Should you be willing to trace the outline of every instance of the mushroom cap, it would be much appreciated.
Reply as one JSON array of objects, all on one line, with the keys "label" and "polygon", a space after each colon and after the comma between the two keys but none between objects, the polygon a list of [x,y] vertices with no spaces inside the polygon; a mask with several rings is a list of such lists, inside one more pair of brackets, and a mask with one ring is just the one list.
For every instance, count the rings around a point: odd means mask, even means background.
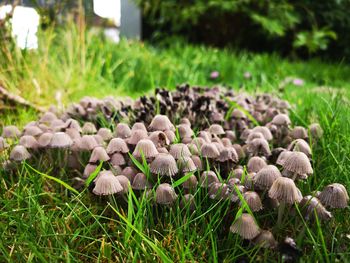
[{"label": "mushroom cap", "polygon": [[331,208],[344,208],[348,206],[349,196],[347,192],[345,187],[341,184],[337,183],[332,183],[334,184],[327,185],[319,195],[319,199],[323,205],[324,205]]},{"label": "mushroom cap", "polygon": [[98,131],[97,130],[94,124],[90,122],[85,122],[82,128],[82,133],[87,134],[94,134]]},{"label": "mushroom cap", "polygon": [[40,145],[39,144],[35,138],[34,136],[29,135],[25,135],[21,137],[19,141],[19,144],[22,145],[28,149],[35,149],[39,148]]},{"label": "mushroom cap", "polygon": [[155,157],[158,153],[158,152],[154,144],[151,140],[147,139],[141,139],[137,144],[135,149],[133,153],[133,157],[134,156],[137,158],[141,158],[143,154],[146,159]]},{"label": "mushroom cap", "polygon": [[289,126],[291,123],[289,116],[285,114],[280,113],[273,117],[272,121],[270,122],[273,124],[280,126]]},{"label": "mushroom cap", "polygon": [[44,123],[50,123],[58,118],[57,117],[53,112],[47,111],[49,112],[45,112],[41,117],[39,121],[39,122]]},{"label": "mushroom cap", "polygon": [[154,131],[158,131],[173,130],[174,132],[175,128],[174,125],[170,122],[169,118],[165,115],[156,115],[152,120],[149,126],[150,129]]},{"label": "mushroom cap", "polygon": [[54,132],[50,142],[49,145],[52,148],[69,148],[73,143],[72,139],[65,133],[63,132]]},{"label": "mushroom cap", "polygon": [[149,134],[149,139],[155,144],[157,148],[164,147],[170,144],[170,141],[165,133],[161,131],[154,131]]},{"label": "mushroom cap", "polygon": [[276,166],[272,165],[268,165],[260,170],[254,177],[253,182],[254,180],[254,185],[258,187],[260,189],[269,189],[277,178],[282,176],[279,170]]},{"label": "mushroom cap", "polygon": [[302,199],[302,195],[300,191],[296,186],[293,180],[289,178],[283,177],[278,177],[273,183],[268,193],[269,197],[278,201],[290,204],[292,204],[295,202],[299,203]]},{"label": "mushroom cap", "polygon": [[198,183],[197,177],[195,175],[191,175],[182,185],[184,189],[195,189],[197,187]]},{"label": "mushroom cap", "polygon": [[232,111],[232,115],[231,116],[235,119],[246,119],[246,115],[241,111],[239,109],[235,109]]},{"label": "mushroom cap", "polygon": [[109,143],[106,150],[108,154],[119,153],[128,153],[129,151],[129,149],[126,142],[123,139],[119,138],[113,138]]},{"label": "mushroom cap", "polygon": [[262,168],[266,167],[267,165],[266,161],[260,157],[255,156],[251,158],[250,158],[248,162],[247,167],[249,173],[253,172],[255,173],[259,172]]},{"label": "mushroom cap", "polygon": [[31,126],[26,128],[25,128],[23,133],[24,135],[37,136],[41,135],[43,132],[39,127],[35,126]]},{"label": "mushroom cap", "polygon": [[260,155],[267,156],[271,155],[271,153],[269,145],[267,141],[268,140],[257,138],[255,139],[254,139],[248,143],[248,147],[247,148],[248,152],[254,155]]},{"label": "mushroom cap", "polygon": [[172,155],[160,153],[155,158],[150,165],[150,171],[154,174],[156,174],[168,176],[173,176],[178,173],[178,168],[176,162],[176,161]]},{"label": "mushroom cap", "polygon": [[38,142],[41,148],[42,147],[47,147],[50,143],[53,136],[53,134],[48,132],[41,134],[40,136],[37,141],[38,141]]},{"label": "mushroom cap", "polygon": [[293,128],[290,132],[290,136],[294,139],[307,139],[308,137],[308,132],[304,127],[300,126],[297,126]]},{"label": "mushroom cap", "polygon": [[122,192],[120,193],[128,193],[130,187],[131,187],[129,179],[126,176],[122,175],[117,175],[116,177],[123,188]]},{"label": "mushroom cap", "polygon": [[243,194],[243,197],[249,207],[252,211],[258,211],[262,209],[263,209],[262,203],[260,198],[258,194],[256,192],[252,191],[248,191]]},{"label": "mushroom cap", "polygon": [[289,144],[287,150],[292,151],[297,151],[302,152],[308,156],[309,158],[312,154],[312,153],[311,149],[309,145],[305,140],[301,139],[297,139],[293,141]]},{"label": "mushroom cap", "polygon": [[226,199],[228,198],[230,194],[230,190],[227,184],[219,182],[215,182],[211,184],[210,184],[208,188],[209,188],[208,194],[209,196],[209,198],[218,200],[222,199]]},{"label": "mushroom cap", "polygon": [[152,186],[150,182],[148,182],[146,175],[142,173],[137,173],[135,177],[132,184],[132,188],[136,190],[144,190],[152,188]]},{"label": "mushroom cap", "polygon": [[326,209],[322,204],[319,199],[310,195],[304,197],[301,201],[299,205],[302,209],[304,213],[305,218],[308,219],[312,219],[315,217],[314,216],[315,211],[319,219],[326,220],[327,220],[333,217],[332,216],[330,212],[326,210]]},{"label": "mushroom cap", "polygon": [[105,161],[103,162],[110,160],[110,158],[107,153],[105,149],[103,147],[99,146],[97,148],[96,146],[93,150],[89,160],[89,163],[97,163],[99,161]]},{"label": "mushroom cap", "polygon": [[211,134],[220,135],[224,135],[225,133],[225,132],[222,126],[218,124],[214,124],[210,125],[210,126],[208,130]]},{"label": "mushroom cap", "polygon": [[65,121],[65,129],[73,129],[78,131],[79,133],[83,131],[82,130],[78,121],[74,119],[70,118]]},{"label": "mushroom cap", "polygon": [[147,130],[143,122],[135,122],[133,126],[132,127],[131,131],[136,130],[143,130],[147,132]]},{"label": "mushroom cap", "polygon": [[197,155],[192,155],[191,158],[193,161],[198,170],[202,170],[203,167],[202,162],[199,156]]},{"label": "mushroom cap", "polygon": [[226,147],[220,152],[220,156],[217,158],[219,162],[231,161],[235,163],[237,163],[239,160],[238,155],[236,151],[233,147]]},{"label": "mushroom cap", "polygon": [[[65,129],[66,126],[63,120],[59,119],[56,119],[52,121],[50,125],[51,130],[56,131],[63,131],[61,130]],[[42,127],[41,125],[40,127]]]},{"label": "mushroom cap", "polygon": [[190,210],[190,211],[194,211],[196,209],[196,205],[194,196],[191,194],[185,194],[182,198],[181,202],[180,203],[180,207],[183,209],[188,206]]},{"label": "mushroom cap", "polygon": [[110,159],[111,164],[114,166],[121,166],[126,164],[126,161],[123,155],[124,154],[119,153],[116,153],[112,154],[112,155]]},{"label": "mushroom cap", "polygon": [[146,131],[142,130],[133,130],[135,131],[131,131],[131,134],[127,141],[129,143],[127,144],[136,145],[140,140],[144,139],[147,139],[148,137],[148,135]]},{"label": "mushroom cap", "polygon": [[16,145],[12,150],[10,154],[10,159],[14,161],[19,161],[19,162],[30,158],[31,156],[30,154],[24,146],[20,145]]},{"label": "mushroom cap", "polygon": [[169,151],[166,149],[168,148],[162,147],[156,149],[159,151],[157,152],[162,153],[167,153],[168,155]]},{"label": "mushroom cap", "polygon": [[93,190],[94,195],[110,195],[122,192],[123,191],[123,187],[118,179],[114,175],[111,171],[101,171],[94,181],[95,182],[95,186]]},{"label": "mushroom cap", "polygon": [[192,139],[192,144],[196,145],[199,149],[203,144],[207,143],[206,142],[202,137],[197,137]]},{"label": "mushroom cap", "polygon": [[99,146],[99,143],[97,142],[95,137],[91,135],[83,135],[79,141],[79,148],[82,150],[86,151],[90,151],[94,149],[94,148]]},{"label": "mushroom cap", "polygon": [[75,139],[80,138],[81,136],[79,131],[73,128],[67,128],[65,131],[65,132],[72,140]]},{"label": "mushroom cap", "polygon": [[7,126],[3,127],[3,131],[1,136],[6,139],[9,138],[17,138],[19,137],[21,133],[19,129],[18,130],[17,126],[11,125],[9,126]]},{"label": "mushroom cap", "polygon": [[113,137],[112,131],[110,129],[106,128],[100,128],[97,133],[97,135],[101,136],[104,141],[108,141],[112,139]]},{"label": "mushroom cap", "polygon": [[86,179],[96,170],[97,166],[98,165],[92,164],[87,164],[85,168],[84,167],[83,177],[81,178]]},{"label": "mushroom cap", "polygon": [[237,144],[233,144],[232,146],[236,151],[236,152],[238,155],[239,159],[241,159],[245,157],[245,153],[241,145]]},{"label": "mushroom cap", "polygon": [[258,236],[259,232],[260,234],[260,229],[251,215],[247,213],[242,213],[242,215],[236,219],[234,223],[231,225],[230,230],[232,233],[236,233],[240,235],[243,239],[247,239],[249,240],[253,239]]},{"label": "mushroom cap", "polygon": [[200,179],[199,180],[200,186],[204,188],[208,188],[212,183],[219,183],[219,180],[216,174],[212,171],[204,171],[201,175]]},{"label": "mushroom cap", "polygon": [[189,119],[185,117],[180,119],[180,124],[182,124],[189,125],[191,128],[191,123]]},{"label": "mushroom cap", "polygon": [[176,159],[191,157],[192,154],[188,148],[188,146],[182,143],[177,143],[179,144],[174,144],[170,146],[170,150],[169,153]]},{"label": "mushroom cap", "polygon": [[191,126],[186,124],[181,124],[177,126],[178,131],[180,136],[180,138],[190,138],[192,137],[194,133],[192,129],[191,130]]},{"label": "mushroom cap", "polygon": [[121,174],[127,177],[132,184],[135,177],[138,172],[138,170],[133,167],[129,166],[125,167],[121,172]]},{"label": "mushroom cap", "polygon": [[131,136],[131,130],[127,124],[123,123],[119,123],[116,125],[115,132],[116,137],[120,138],[125,139]]},{"label": "mushroom cap", "polygon": [[219,157],[220,155],[220,153],[218,149],[214,143],[206,143],[201,146],[201,155],[206,158],[214,159]]},{"label": "mushroom cap", "polygon": [[227,147],[231,147],[232,145],[232,143],[230,139],[225,137],[226,138],[223,138],[221,139],[223,146]]},{"label": "mushroom cap", "polygon": [[309,126],[311,136],[313,137],[311,138],[317,139],[321,138],[323,135],[323,130],[319,123],[314,123]]},{"label": "mushroom cap", "polygon": [[177,197],[177,196],[173,187],[170,185],[166,183],[163,183],[158,186],[156,190],[156,202],[159,204],[166,205],[170,205],[174,203],[176,201]]},{"label": "mushroom cap", "polygon": [[302,152],[291,152],[284,161],[282,165],[285,170],[295,173],[299,175],[308,174],[312,174],[313,172],[310,162],[307,156]]},{"label": "mushroom cap", "polygon": [[197,168],[193,161],[190,157],[182,157],[184,158],[180,158],[177,160],[177,164],[178,168],[182,173],[186,173],[191,172],[197,170]]},{"label": "mushroom cap", "polygon": [[168,139],[169,139],[170,143],[174,142],[174,141],[176,137],[175,133],[171,130],[165,130],[164,132]]},{"label": "mushroom cap", "polygon": [[246,143],[249,143],[255,139],[261,139],[266,140],[263,134],[259,132],[249,132],[251,133],[247,136]]},{"label": "mushroom cap", "polygon": [[234,131],[230,130],[226,130],[226,132],[225,130],[226,136],[231,142],[235,142],[237,139],[237,137]]},{"label": "mushroom cap", "polygon": [[283,166],[284,163],[288,156],[290,155],[291,151],[282,151],[278,156],[277,161],[276,159],[276,164]]},{"label": "mushroom cap", "polygon": [[254,244],[258,245],[264,248],[275,248],[277,245],[278,244],[273,235],[270,231],[266,230],[262,230],[258,236],[253,239]]},{"label": "mushroom cap", "polygon": [[212,138],[210,133],[206,131],[201,131],[199,132],[197,137],[200,138],[204,139],[205,142],[210,143]]},{"label": "mushroom cap", "polygon": [[233,171],[233,174],[235,178],[241,179],[244,172],[243,168],[239,167],[237,169],[236,167]]}]

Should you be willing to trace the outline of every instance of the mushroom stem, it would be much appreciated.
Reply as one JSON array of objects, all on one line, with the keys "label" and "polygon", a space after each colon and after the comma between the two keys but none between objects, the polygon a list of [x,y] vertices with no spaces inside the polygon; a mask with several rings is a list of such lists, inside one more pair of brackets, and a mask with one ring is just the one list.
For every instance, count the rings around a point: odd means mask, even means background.
[{"label": "mushroom stem", "polygon": [[294,182],[297,178],[298,174],[296,173],[294,173],[292,178]]},{"label": "mushroom stem", "polygon": [[282,218],[284,213],[285,207],[286,206],[285,202],[281,202],[278,209],[278,215],[277,226],[280,227],[282,222]]}]

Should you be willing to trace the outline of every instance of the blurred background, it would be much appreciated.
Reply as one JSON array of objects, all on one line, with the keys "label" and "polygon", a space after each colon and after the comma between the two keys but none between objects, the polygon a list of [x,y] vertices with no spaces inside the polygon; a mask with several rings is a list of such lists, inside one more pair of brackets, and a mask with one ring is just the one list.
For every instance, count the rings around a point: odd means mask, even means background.
[{"label": "blurred background", "polygon": [[173,88],[177,84],[185,82],[202,85],[219,84],[253,89],[270,90],[290,83],[317,86],[322,89],[329,86],[347,87],[350,79],[348,63],[350,52],[350,15],[350,0],[334,0],[320,1],[298,0],[293,1],[279,0],[264,1],[258,0],[223,1],[123,0],[99,0],[71,1],[37,0],[5,1],[0,2],[0,85],[14,96],[18,96],[39,107],[54,104],[60,106],[85,96],[128,95],[133,97],[147,92],[158,86]]}]

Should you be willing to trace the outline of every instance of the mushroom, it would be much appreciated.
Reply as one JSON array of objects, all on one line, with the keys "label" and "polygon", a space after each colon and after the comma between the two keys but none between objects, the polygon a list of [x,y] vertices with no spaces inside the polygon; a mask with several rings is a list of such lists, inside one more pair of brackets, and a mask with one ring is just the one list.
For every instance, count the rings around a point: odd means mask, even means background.
[{"label": "mushroom", "polygon": [[212,134],[217,135],[224,135],[225,133],[225,132],[222,126],[218,124],[213,124],[209,127],[208,131]]},{"label": "mushroom", "polygon": [[132,133],[131,134],[127,141],[129,145],[137,145],[137,144],[140,140],[147,139],[148,137],[148,135],[146,131],[142,130],[134,130],[130,132]]},{"label": "mushroom", "polygon": [[16,126],[12,125],[11,126],[7,126],[3,127],[3,131],[1,136],[6,139],[11,138],[9,139],[14,139],[19,137],[21,133],[19,129]]},{"label": "mushroom", "polygon": [[73,143],[72,139],[65,133],[63,132],[54,132],[53,135],[49,144],[49,147],[54,148],[69,148]]},{"label": "mushroom", "polygon": [[106,150],[108,154],[121,153],[128,153],[129,151],[129,149],[126,143],[123,139],[119,138],[113,138],[109,143],[106,149]]},{"label": "mushroom", "polygon": [[274,248],[277,246],[277,242],[274,237],[272,233],[270,231],[266,230],[262,230],[258,236],[254,238],[253,243],[264,248]]},{"label": "mushroom", "polygon": [[248,143],[247,151],[253,156],[267,156],[271,155],[271,153],[269,145],[267,141],[267,140],[259,138],[255,138]]},{"label": "mushroom", "polygon": [[144,190],[152,188],[152,186],[150,182],[148,182],[146,175],[142,173],[137,173],[135,177],[132,184],[132,188],[135,190]]},{"label": "mushroom", "polygon": [[87,164],[87,165],[84,170],[82,178],[85,179],[87,179],[90,175],[96,171],[97,167],[97,165],[95,164]]},{"label": "mushroom", "polygon": [[253,182],[254,180],[254,185],[258,188],[264,190],[268,190],[272,185],[274,181],[278,178],[282,176],[280,172],[276,166],[272,165],[268,165],[260,170],[254,177]]},{"label": "mushroom", "polygon": [[123,188],[124,189],[120,192],[124,194],[128,193],[130,187],[131,187],[129,179],[126,176],[122,175],[117,175],[116,177],[119,182]]},{"label": "mushroom", "polygon": [[191,175],[182,185],[185,190],[191,190],[196,188],[198,184],[198,181],[196,176],[195,175]]},{"label": "mushroom", "polygon": [[9,147],[8,143],[6,141],[3,137],[0,137],[0,152],[4,150]]},{"label": "mushroom", "polygon": [[267,166],[266,161],[260,157],[255,156],[251,158],[250,158],[247,165],[247,169],[249,173],[253,172],[256,173],[260,171],[263,168]]},{"label": "mushroom", "polygon": [[[262,203],[260,198],[258,194],[256,192],[252,191],[248,191],[243,194],[243,197],[245,201],[251,210],[255,212],[255,211],[259,211],[259,210],[263,209]],[[241,201],[241,205],[242,207],[242,203]]]},{"label": "mushroom", "polygon": [[220,155],[220,153],[218,149],[214,143],[206,143],[202,145],[200,150],[201,152],[202,157],[210,159],[215,159],[219,157]]},{"label": "mushroom", "polygon": [[39,127],[35,126],[31,126],[26,128],[25,127],[23,134],[23,135],[27,135],[34,136],[36,137],[41,135],[43,132]]},{"label": "mushroom", "polygon": [[345,187],[341,184],[337,183],[332,183],[334,184],[327,185],[319,195],[319,198],[322,204],[328,207],[333,208],[346,208],[348,204],[349,198],[348,194]]},{"label": "mushroom", "polygon": [[212,183],[219,183],[219,180],[216,174],[212,171],[204,171],[201,175],[199,182],[200,186],[204,188],[208,188]]},{"label": "mushroom", "polygon": [[149,139],[154,143],[157,148],[164,147],[170,144],[170,141],[165,133],[161,131],[154,131],[156,132],[151,132],[149,136]]},{"label": "mushroom", "polygon": [[287,150],[292,151],[297,151],[302,152],[308,156],[309,157],[311,157],[312,151],[311,153],[311,149],[309,145],[305,140],[301,139],[297,139],[293,141],[292,141],[287,148]]},{"label": "mushroom", "polygon": [[251,240],[258,236],[260,232],[260,229],[251,215],[247,213],[242,213],[234,222],[231,226],[230,228],[230,232],[239,234],[243,239],[246,239]]},{"label": "mushroom", "polygon": [[318,218],[322,219],[323,220],[327,220],[331,218],[332,216],[330,212],[326,210],[326,209],[322,204],[319,199],[310,195],[308,195],[303,198],[299,204],[303,211],[306,219],[313,219],[316,212]]},{"label": "mushroom", "polygon": [[137,144],[135,149],[133,153],[133,156],[137,158],[141,158],[143,154],[146,159],[154,158],[158,153],[158,152],[154,144],[151,140],[147,139],[141,139]]},{"label": "mushroom", "polygon": [[135,122],[133,126],[132,127],[131,131],[138,130],[143,130],[147,132],[147,130],[144,124],[145,123],[139,122]]},{"label": "mushroom", "polygon": [[87,134],[94,134],[98,131],[97,130],[94,124],[90,122],[85,122],[82,128],[82,133]]},{"label": "mushroom", "polygon": [[156,115],[152,120],[149,126],[149,128],[153,131],[160,131],[171,130],[175,130],[175,128],[173,124],[172,124],[167,116],[163,115]]},{"label": "mushroom", "polygon": [[116,125],[115,132],[115,136],[119,138],[125,139],[131,136],[131,131],[128,125],[124,123],[119,123]]},{"label": "mushroom", "polygon": [[99,144],[96,140],[92,135],[83,135],[79,143],[79,146],[81,150],[86,151],[90,151],[94,149],[94,148],[99,146]]},{"label": "mushroom", "polygon": [[100,128],[97,133],[97,135],[101,136],[104,141],[108,141],[112,139],[113,137],[113,135],[110,129],[106,128]]},{"label": "mushroom", "polygon": [[312,138],[318,140],[316,139],[320,139],[323,135],[323,130],[319,123],[314,123],[309,126],[310,133]]},{"label": "mushroom", "polygon": [[150,171],[154,174],[158,174],[162,176],[173,176],[178,173],[178,168],[175,160],[173,156],[169,154],[167,154],[159,153],[155,158],[150,165]]},{"label": "mushroom", "polygon": [[123,191],[123,187],[120,182],[114,174],[110,171],[104,170],[105,171],[101,171],[95,179],[94,182],[95,182],[95,186],[93,189],[93,193],[96,195],[102,195],[102,196],[106,195],[110,195],[122,192]]},{"label": "mushroom", "polygon": [[218,199],[216,200],[226,199],[229,197],[230,193],[228,185],[224,183],[218,182],[214,182],[209,185],[209,189],[208,194],[211,199]]},{"label": "mushroom", "polygon": [[116,166],[121,166],[126,164],[126,161],[123,155],[124,154],[119,153],[115,153],[111,155],[110,162],[114,168]]},{"label": "mushroom", "polygon": [[35,149],[39,148],[40,145],[39,144],[35,138],[34,136],[29,135],[25,135],[21,137],[19,141],[19,144],[22,145],[28,149]]},{"label": "mushroom", "polygon": [[105,149],[103,147],[99,146],[93,149],[91,156],[89,160],[89,163],[96,163],[100,161],[104,161],[103,162],[110,160],[110,158],[107,153]]},{"label": "mushroom", "polygon": [[285,160],[283,161],[282,166],[285,170],[293,174],[292,178],[294,180],[299,177],[299,178],[305,174],[312,174],[313,172],[310,162],[308,158],[304,153],[300,152],[290,152],[287,156]]},{"label": "mushroom", "polygon": [[12,150],[10,154],[10,158],[11,160],[20,162],[28,159],[32,156],[30,154],[24,146],[20,145],[16,145]]},{"label": "mushroom", "polygon": [[196,205],[194,196],[191,194],[185,194],[182,198],[180,203],[180,207],[183,209],[185,209],[187,206],[191,212],[195,210],[196,209]]},{"label": "mushroom", "polygon": [[178,143],[180,144],[174,144],[170,146],[170,148],[169,152],[175,159],[186,158],[191,157],[192,154],[188,148],[188,146],[182,143]]},{"label": "mushroom", "polygon": [[173,187],[170,185],[166,183],[163,183],[158,186],[156,190],[156,201],[158,204],[165,205],[171,205],[176,201],[177,197],[177,196]]},{"label": "mushroom", "polygon": [[178,159],[177,162],[178,169],[183,173],[192,172],[196,170],[197,168],[193,161],[190,157],[185,157]]}]

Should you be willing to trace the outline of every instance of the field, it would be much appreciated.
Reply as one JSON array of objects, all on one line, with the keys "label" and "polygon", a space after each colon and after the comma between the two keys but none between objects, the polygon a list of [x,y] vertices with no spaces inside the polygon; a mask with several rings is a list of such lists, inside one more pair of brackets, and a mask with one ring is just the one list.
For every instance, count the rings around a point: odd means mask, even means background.
[{"label": "field", "polygon": [[[67,105],[85,96],[105,97],[110,95],[119,97],[128,96],[135,98],[141,95],[151,94],[155,87],[174,89],[177,84],[184,83],[204,86],[225,85],[239,92],[261,93],[269,92],[289,101],[293,106],[291,118],[294,125],[307,125],[313,122],[319,122],[324,130],[324,137],[313,150],[313,167],[315,172],[306,183],[298,185],[303,192],[320,189],[329,183],[338,182],[350,189],[350,104],[350,66],[341,63],[333,64],[316,60],[306,61],[290,61],[271,54],[255,54],[174,43],[170,46],[153,47],[146,43],[122,41],[118,46],[101,38],[97,31],[88,31],[85,35],[77,28],[42,31],[40,38],[40,50],[33,52],[19,52],[10,45],[1,45],[0,83],[12,92],[20,95],[38,106],[47,107],[51,104]],[[191,216],[178,208],[160,210],[151,206],[148,201],[131,202],[133,197],[129,195],[129,205],[114,205],[118,200],[111,199],[107,203],[92,197],[87,190],[76,196],[62,186],[25,166],[21,166],[15,175],[10,175],[1,169],[0,207],[1,261],[32,262],[120,261],[203,262],[232,262],[243,257],[253,261],[271,261],[282,260],[276,252],[246,245],[238,236],[222,231],[222,223],[228,204],[206,201]],[[350,212],[349,208],[333,212],[334,218],[328,222],[304,222],[298,216],[290,218],[288,224],[295,226],[281,229],[276,237],[280,239],[287,235],[295,238],[303,253],[305,262],[347,262],[350,258]],[[36,118],[36,112],[18,109],[5,111],[1,116],[0,126],[11,124],[22,126]],[[286,78],[300,78],[305,82],[302,86],[287,83]],[[219,71],[220,77],[214,80],[209,78],[211,71]],[[244,77],[245,72],[252,74],[250,79]],[[50,173],[38,167],[34,168],[41,172]]]}]

